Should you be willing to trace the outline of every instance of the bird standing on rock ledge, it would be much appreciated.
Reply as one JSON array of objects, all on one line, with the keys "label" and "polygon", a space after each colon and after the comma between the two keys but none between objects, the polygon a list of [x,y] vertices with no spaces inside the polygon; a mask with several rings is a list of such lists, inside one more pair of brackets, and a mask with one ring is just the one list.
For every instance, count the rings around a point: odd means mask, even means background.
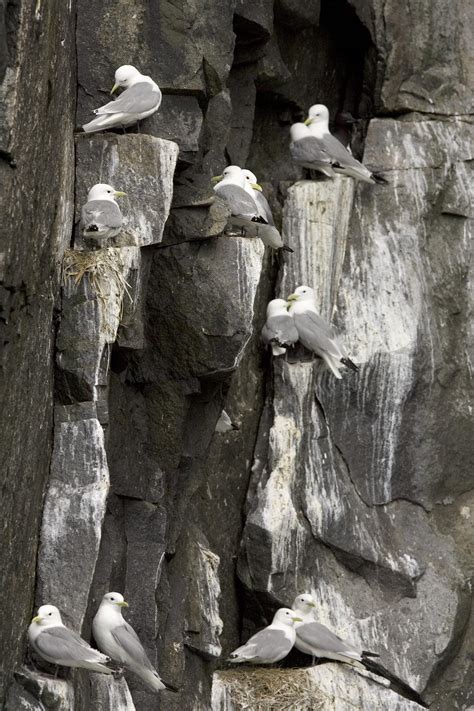
[{"label": "bird standing on rock ledge", "polygon": [[125,89],[120,97],[93,111],[98,117],[81,127],[87,133],[100,131],[112,128],[123,128],[132,125],[156,112],[161,104],[162,94],[157,84],[148,76],[143,75],[134,67],[130,65],[123,65],[115,71],[115,83],[111,91],[113,94],[119,87]]},{"label": "bird standing on rock ledge", "polygon": [[98,646],[115,661],[122,664],[142,679],[148,687],[155,691],[166,689],[177,692],[176,688],[164,682],[152,665],[135,631],[122,617],[122,609],[129,606],[120,593],[110,592],[104,595],[98,611],[95,616],[92,624],[93,634]]},{"label": "bird standing on rock ledge", "polygon": [[280,608],[275,614],[271,624],[251,637],[247,642],[230,654],[228,661],[235,663],[251,662],[259,664],[271,664],[282,660],[291,650],[295,643],[296,635],[294,624],[303,620],[295,612],[287,608]]}]

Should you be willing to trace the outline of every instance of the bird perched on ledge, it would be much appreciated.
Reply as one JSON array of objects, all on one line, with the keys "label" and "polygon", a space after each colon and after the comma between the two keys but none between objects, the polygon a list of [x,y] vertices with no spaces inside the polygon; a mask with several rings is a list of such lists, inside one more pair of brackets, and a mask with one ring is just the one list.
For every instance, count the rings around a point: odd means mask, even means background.
[{"label": "bird perched on ledge", "polygon": [[151,663],[135,631],[122,617],[122,609],[129,606],[120,593],[108,592],[103,598],[92,623],[93,635],[100,649],[110,656],[114,660],[122,664],[138,676],[154,691],[166,689],[177,691],[177,689],[163,681]]},{"label": "bird perched on ledge", "polygon": [[270,223],[267,211],[271,213],[267,200],[258,202],[254,193],[262,191],[261,186],[248,180],[245,175],[243,170],[238,166],[231,165],[226,168],[221,175],[213,177],[211,181],[216,183],[214,190],[227,204],[231,211],[230,221],[233,226],[239,228],[243,234],[253,237],[259,237],[265,245],[275,249],[281,249],[291,252],[294,251],[284,244],[281,235],[273,223],[273,217]]},{"label": "bird perched on ledge", "polygon": [[288,297],[289,313],[293,318],[300,342],[308,349],[324,360],[337,379],[341,379],[339,369],[344,365],[357,372],[358,368],[349,358],[344,348],[339,342],[330,326],[320,317],[316,310],[314,289],[302,284]]},{"label": "bird perched on ledge", "polygon": [[287,608],[280,608],[275,614],[271,624],[251,637],[247,642],[230,654],[228,661],[235,663],[251,662],[259,664],[271,664],[282,660],[291,650],[295,643],[296,635],[294,626],[296,622],[301,622],[302,618],[293,611]]},{"label": "bird perched on ledge", "polygon": [[106,674],[112,674],[114,670],[104,665],[111,661],[109,657],[92,648],[80,635],[69,629],[63,624],[58,608],[52,605],[43,605],[38,610],[38,614],[33,618],[28,630],[29,641],[34,651],[47,661],[56,665],[85,669]]},{"label": "bird perched on ledge", "polygon": [[378,654],[362,650],[352,643],[342,639],[335,634],[331,630],[315,620],[314,613],[316,606],[313,596],[309,594],[301,594],[296,597],[293,603],[292,608],[303,621],[295,623],[296,636],[295,645],[298,650],[314,657],[331,659],[349,664],[359,669],[366,669],[362,664],[364,657],[378,657]]},{"label": "bird perched on ledge", "polygon": [[[356,160],[343,144],[329,132],[329,113],[327,107],[321,104],[315,104],[309,110],[308,117],[304,123],[309,129],[311,136],[316,140],[311,143],[310,159],[314,152],[318,151],[318,155],[322,157],[318,159],[322,164],[321,168],[316,165],[317,161],[308,161],[315,163],[312,167],[330,177],[334,177],[335,172],[359,180],[370,183],[388,183],[383,177],[371,172],[363,164]],[[300,164],[305,165],[302,161],[304,154],[299,159]]]},{"label": "bird perched on ledge", "polygon": [[115,83],[111,91],[113,94],[119,87],[126,90],[116,99],[93,111],[97,117],[88,123],[82,126],[83,131],[87,133],[100,131],[112,128],[122,128],[132,125],[156,112],[161,104],[162,94],[157,84],[148,76],[143,75],[134,67],[130,65],[123,65],[115,71]]},{"label": "bird perched on ledge", "polygon": [[291,346],[298,341],[298,332],[296,328],[293,316],[289,314],[287,309],[288,305],[284,299],[274,299],[267,304],[266,320],[261,333],[262,339],[267,345],[271,345],[273,357],[285,354],[288,346]]},{"label": "bird perched on ledge", "polygon": [[118,235],[122,229],[123,217],[116,198],[121,197],[127,194],[118,190],[107,184],[96,184],[90,189],[87,197],[87,201],[82,208],[81,215],[81,223],[84,238],[92,238],[95,240],[104,240]]}]

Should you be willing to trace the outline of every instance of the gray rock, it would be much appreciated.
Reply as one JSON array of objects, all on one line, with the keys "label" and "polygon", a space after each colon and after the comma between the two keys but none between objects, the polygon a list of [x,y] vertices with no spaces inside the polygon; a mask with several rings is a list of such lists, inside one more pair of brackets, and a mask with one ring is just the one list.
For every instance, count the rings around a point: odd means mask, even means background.
[{"label": "gray rock", "polygon": [[320,0],[276,0],[275,7],[275,13],[278,20],[286,23],[291,26],[304,29],[311,25],[317,25],[319,20],[320,10]]},{"label": "gray rock", "polygon": [[[145,135],[120,135],[107,133],[106,135],[81,135],[77,137],[76,200],[76,221],[80,220],[80,210],[86,199],[88,191],[97,182],[110,184],[117,189],[127,193],[125,197],[119,199],[124,220],[123,232],[127,234],[126,238],[119,236],[109,246],[142,246],[160,242],[171,204],[173,176],[179,149],[175,143]],[[82,239],[77,243],[82,246]]]},{"label": "gray rock", "polygon": [[101,674],[90,674],[91,692],[91,708],[95,711],[108,711],[112,709],[115,711],[137,711],[126,682],[124,678],[117,679]]},{"label": "gray rock", "polygon": [[75,73],[74,4],[62,3],[59,8],[43,2],[37,10],[26,2],[2,3],[1,14],[3,49],[0,94],[0,164],[1,203],[0,248],[1,277],[0,292],[1,369],[0,485],[2,492],[2,543],[0,555],[0,577],[3,599],[0,626],[1,673],[0,678],[0,706],[5,702],[5,688],[10,684],[12,670],[21,663],[25,649],[25,628],[30,618],[34,597],[36,552],[44,488],[48,473],[52,442],[53,385],[51,364],[54,348],[54,309],[59,287],[62,255],[70,240],[74,194],[74,158],[73,131],[76,90]]},{"label": "gray rock", "polygon": [[55,604],[61,611],[64,623],[77,631],[81,630],[98,553],[109,485],[109,475],[104,445],[103,431],[97,419],[62,421],[56,427],[51,473],[44,505],[40,547],[38,557],[37,604]]},{"label": "gray rock", "polygon": [[68,681],[32,671],[22,667],[16,674],[16,682],[10,689],[5,708],[8,711],[70,711],[75,706],[75,696],[72,684]]}]

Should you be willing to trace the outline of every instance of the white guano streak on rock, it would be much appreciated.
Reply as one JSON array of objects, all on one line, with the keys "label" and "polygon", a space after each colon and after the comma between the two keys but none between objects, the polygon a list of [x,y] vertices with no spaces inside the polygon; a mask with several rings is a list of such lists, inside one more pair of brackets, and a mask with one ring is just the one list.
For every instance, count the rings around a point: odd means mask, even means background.
[{"label": "white guano streak on rock", "polygon": [[316,293],[317,309],[324,318],[331,319],[346,249],[346,243],[354,193],[354,180],[342,177],[322,182],[302,181],[297,183],[289,189],[283,216],[283,241],[296,251],[285,263],[282,271],[283,275],[279,295],[285,298],[299,285],[305,284],[314,288]]},{"label": "white guano streak on rock", "polygon": [[93,673],[89,675],[93,699],[96,705],[95,708],[100,709],[109,709],[112,711],[136,711],[131,694],[126,681],[124,677],[116,678],[102,674]]},{"label": "white guano streak on rock", "polygon": [[199,646],[208,654],[216,658],[220,656],[222,649],[219,640],[220,635],[223,629],[223,622],[219,614],[219,600],[221,592],[219,580],[219,570],[220,558],[210,550],[206,548],[198,542],[198,549],[199,553],[197,583],[200,598],[202,601],[202,615],[205,626],[206,635],[201,635]]},{"label": "white guano streak on rock", "polygon": [[[42,599],[41,603],[54,602],[62,611],[70,611],[71,617],[67,617],[69,623],[77,632],[81,629],[87,606],[88,597],[100,544],[102,527],[109,487],[109,474],[106,457],[103,430],[97,419],[85,419],[56,425],[51,477],[45,499],[38,557],[38,575]],[[67,463],[72,463],[70,472],[63,470]]]},{"label": "white guano streak on rock", "polygon": [[[220,239],[232,239],[237,241],[236,269],[236,274],[238,293],[238,304],[244,304],[244,308],[248,310],[248,316],[247,321],[251,324],[253,317],[253,308],[256,295],[261,276],[265,248],[261,240],[256,238],[224,237]],[[242,345],[232,364],[231,369],[237,368],[242,358],[248,343],[253,334],[249,328],[249,336]]]}]

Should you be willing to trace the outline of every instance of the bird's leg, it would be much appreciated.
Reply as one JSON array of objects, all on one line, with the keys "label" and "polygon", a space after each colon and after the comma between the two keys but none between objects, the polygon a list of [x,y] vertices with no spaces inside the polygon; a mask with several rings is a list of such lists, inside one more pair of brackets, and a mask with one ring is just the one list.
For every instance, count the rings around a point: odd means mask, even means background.
[{"label": "bird's leg", "polygon": [[55,665],[54,679],[57,679],[59,671],[59,666],[57,665]]},{"label": "bird's leg", "polygon": [[246,231],[244,227],[242,225],[241,230],[241,236],[244,237],[246,236]]}]

